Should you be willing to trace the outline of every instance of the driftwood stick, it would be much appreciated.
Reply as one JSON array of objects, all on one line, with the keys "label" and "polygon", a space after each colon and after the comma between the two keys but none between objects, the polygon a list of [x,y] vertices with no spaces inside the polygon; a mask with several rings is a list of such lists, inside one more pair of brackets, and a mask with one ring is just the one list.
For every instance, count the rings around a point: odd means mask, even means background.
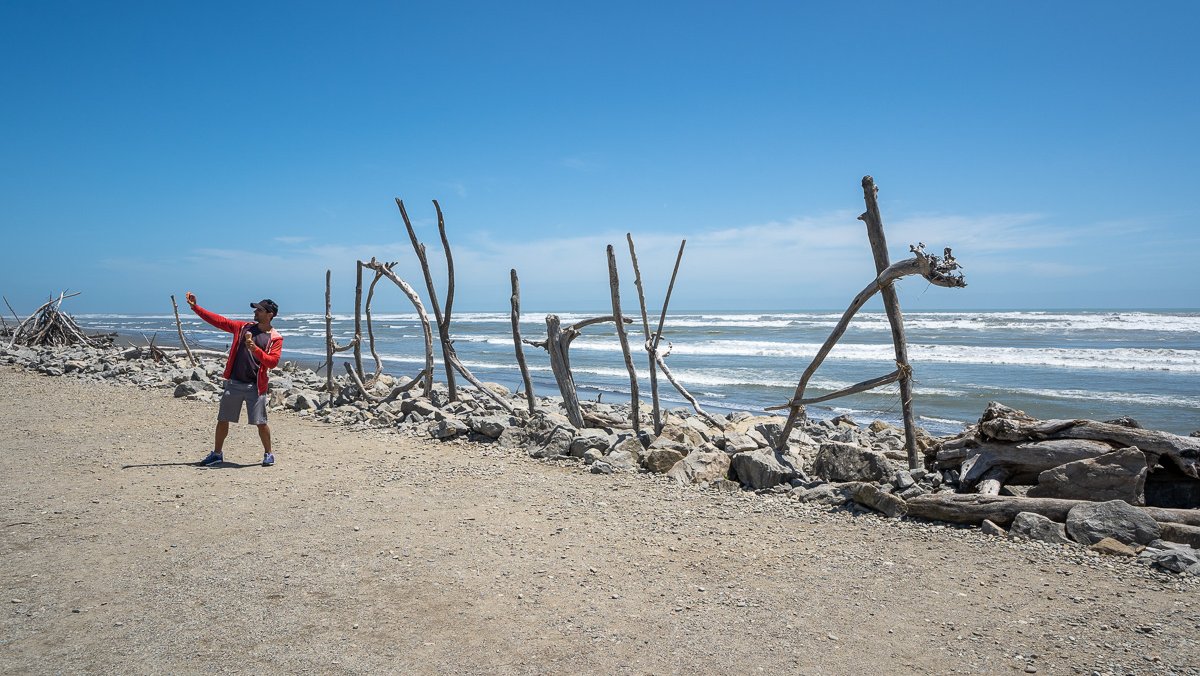
[{"label": "driftwood stick", "polygon": [[3,299],[10,312],[13,316],[16,324],[19,325],[21,321],[17,314],[5,296]]},{"label": "driftwood stick", "polygon": [[606,250],[609,274],[610,290],[614,321],[624,360],[629,376],[631,388],[631,420],[634,433],[640,432],[640,407],[638,382],[636,370],[633,363],[620,305],[619,280],[614,248],[612,245],[608,245]]},{"label": "driftwood stick", "polygon": [[444,321],[440,302],[434,284],[425,246],[418,240],[413,226],[402,200],[396,197],[396,202],[399,209],[416,256],[421,267],[433,310],[438,331],[449,395],[451,401],[457,400],[457,390],[453,371],[451,367],[449,354],[453,349],[451,343],[447,325]]},{"label": "driftwood stick", "polygon": [[724,425],[719,422],[712,416],[703,410],[697,401],[678,381],[667,366],[662,356],[655,353],[656,361],[658,366],[668,380],[676,389],[692,406],[694,410],[712,425],[719,429],[724,429]]},{"label": "driftwood stick", "polygon": [[895,382],[901,378],[901,371],[897,369],[889,374],[855,384],[843,389],[820,396],[790,401],[788,404],[764,408],[768,411],[780,410],[798,407],[808,404],[817,403],[866,391]]},{"label": "driftwood stick", "polygon": [[342,362],[345,369],[358,389],[362,397],[375,402],[381,401],[382,397],[373,394],[365,385],[362,380],[349,362]]},{"label": "driftwood stick", "polygon": [[192,354],[183,334],[176,300],[173,294],[170,297],[172,303],[175,321],[180,342],[186,353],[189,361],[193,367],[197,365],[197,361]]},{"label": "driftwood stick", "polygon": [[362,379],[364,375],[361,346],[362,331],[361,327],[362,311],[362,272],[364,265],[363,261],[359,260],[356,263],[356,282],[354,316],[354,340],[353,344],[354,350],[354,366],[359,378]]},{"label": "driftwood stick", "polygon": [[[881,292],[883,303],[888,317],[892,335],[896,362],[901,372],[900,385],[900,394],[908,460],[910,469],[921,467],[917,446],[915,418],[912,405],[912,377],[908,359],[903,317],[894,286],[889,283],[882,287]],[[889,255],[877,198],[878,190],[871,176],[863,176],[862,183],[867,210],[859,217],[866,224],[877,273],[881,273],[889,267]]]},{"label": "driftwood stick", "polygon": [[401,394],[411,389],[421,383],[428,373],[427,369],[422,369],[407,383],[395,386],[392,391],[382,399],[382,402],[391,402]]},{"label": "driftwood stick", "polygon": [[[432,200],[437,215],[439,235],[442,243],[447,265],[447,288],[443,313],[439,321],[439,331],[443,341],[449,348],[452,359],[467,381],[477,382],[473,375],[466,371],[466,367],[459,360],[453,347],[450,330],[452,309],[455,292],[455,268],[451,248],[446,234],[443,213],[437,200]],[[456,399],[456,385],[453,373],[447,370],[447,381],[451,402]]]},{"label": "driftwood stick", "polygon": [[548,314],[545,319],[547,328],[547,341],[546,348],[549,353],[551,368],[562,397],[567,417],[575,428],[580,429],[584,427],[584,420],[569,360],[569,344],[578,331],[575,324],[563,332],[558,315]]},{"label": "driftwood stick", "polygon": [[627,240],[635,277],[635,286],[637,290],[643,327],[643,336],[644,343],[647,347],[649,366],[649,373],[652,401],[652,417],[655,435],[661,434],[663,428],[657,379],[657,368],[655,356],[649,349],[650,341],[650,331],[643,284],[635,248],[631,233],[627,233]]},{"label": "driftwood stick", "polygon": [[375,363],[375,371],[372,377],[372,382],[377,381],[381,375],[383,370],[382,361],[378,354],[373,331],[372,310],[372,302],[375,289],[378,282],[383,276],[381,272],[374,270],[375,274],[370,284],[365,305],[365,312],[369,346],[370,351]]},{"label": "driftwood stick", "polygon": [[669,304],[679,269],[687,240],[682,240],[680,245],[662,308],[657,328],[652,338],[652,351],[656,356],[661,337]]},{"label": "driftwood stick", "polygon": [[395,283],[413,304],[423,329],[425,347],[426,367],[423,388],[425,396],[429,396],[432,390],[432,377],[434,369],[434,360],[432,342],[432,332],[428,316],[420,298],[410,285],[394,273],[395,262],[389,263],[380,263],[373,258],[365,266],[380,273]]},{"label": "driftwood stick", "polygon": [[332,373],[334,349],[335,344],[332,333],[331,292],[331,272],[328,268],[326,272],[325,297],[325,316],[326,338],[326,348],[327,360],[325,365],[326,369],[326,391],[333,392],[333,382]]},{"label": "driftwood stick", "polygon": [[516,357],[521,373],[526,395],[528,410],[532,415],[536,409],[536,399],[531,378],[525,358],[520,331],[520,289],[517,271],[514,267],[510,272],[510,277],[512,293],[510,297],[511,315],[511,323]]}]

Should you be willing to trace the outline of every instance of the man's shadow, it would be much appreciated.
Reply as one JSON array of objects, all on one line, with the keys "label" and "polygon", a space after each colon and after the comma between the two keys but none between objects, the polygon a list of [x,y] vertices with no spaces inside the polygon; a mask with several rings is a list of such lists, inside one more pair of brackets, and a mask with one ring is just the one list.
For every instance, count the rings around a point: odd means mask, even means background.
[{"label": "man's shadow", "polygon": [[224,461],[208,465],[204,465],[199,462],[171,462],[159,463],[131,464],[122,466],[121,469],[156,467],[170,467],[174,466],[187,467],[193,467],[206,470],[213,469],[237,469],[253,467],[260,467],[262,463],[250,463],[246,464]]}]

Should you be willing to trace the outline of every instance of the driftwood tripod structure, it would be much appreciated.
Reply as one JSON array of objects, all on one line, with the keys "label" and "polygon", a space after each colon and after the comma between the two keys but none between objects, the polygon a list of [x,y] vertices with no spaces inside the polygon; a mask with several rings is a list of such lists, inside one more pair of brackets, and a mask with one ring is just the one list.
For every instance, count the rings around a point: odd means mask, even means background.
[{"label": "driftwood tripod structure", "polygon": [[[857,393],[899,381],[909,468],[921,467],[916,446],[916,428],[912,405],[912,372],[908,360],[903,318],[893,283],[904,276],[919,274],[932,284],[945,287],[965,287],[966,283],[949,248],[945,248],[943,258],[924,253],[924,243],[909,247],[915,257],[890,265],[877,198],[878,189],[870,175],[861,179],[867,211],[858,218],[865,221],[878,276],[857,295],[803,374],[791,402],[768,410],[790,409],[787,421],[776,442],[776,449],[782,452],[786,448],[789,436],[797,420],[805,414],[805,405]],[[881,293],[891,330],[895,352],[896,371],[819,397],[804,398],[805,390],[810,379],[845,331],[854,315],[875,293]]]}]

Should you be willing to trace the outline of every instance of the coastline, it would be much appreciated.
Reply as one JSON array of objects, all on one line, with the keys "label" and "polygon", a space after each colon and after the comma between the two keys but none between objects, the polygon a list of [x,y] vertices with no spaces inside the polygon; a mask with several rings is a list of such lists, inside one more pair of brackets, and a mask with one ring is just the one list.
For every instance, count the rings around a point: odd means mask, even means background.
[{"label": "coastline", "polygon": [[[686,673],[737,672],[750,662],[769,670],[943,672],[952,668],[1138,673],[1148,669],[1187,672],[1200,658],[1191,625],[1200,619],[1191,600],[1198,580],[1066,548],[986,536],[978,531],[793,502],[781,495],[685,488],[651,474],[593,475],[576,461],[533,460],[520,450],[459,440],[439,442],[381,429],[333,426],[285,412],[272,413],[280,464],[203,470],[189,464],[205,451],[215,406],[172,396],[167,391],[41,375],[3,364],[0,370],[13,435],[0,459],[8,613],[2,617],[7,668],[23,671],[377,671],[490,673],[639,671]],[[236,426],[227,445],[233,459],[256,459],[257,441],[245,426]],[[1079,621],[1106,631],[1073,632]],[[1165,622],[1160,609],[1172,607],[1175,620]]]}]

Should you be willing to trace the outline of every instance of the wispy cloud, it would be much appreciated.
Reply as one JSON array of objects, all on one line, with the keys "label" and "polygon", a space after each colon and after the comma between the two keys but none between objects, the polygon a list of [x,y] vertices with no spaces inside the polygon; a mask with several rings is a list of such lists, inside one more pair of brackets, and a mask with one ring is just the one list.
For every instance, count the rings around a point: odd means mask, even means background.
[{"label": "wispy cloud", "polygon": [[305,242],[311,240],[311,237],[307,236],[280,236],[272,238],[277,242],[287,245],[297,245]]}]

